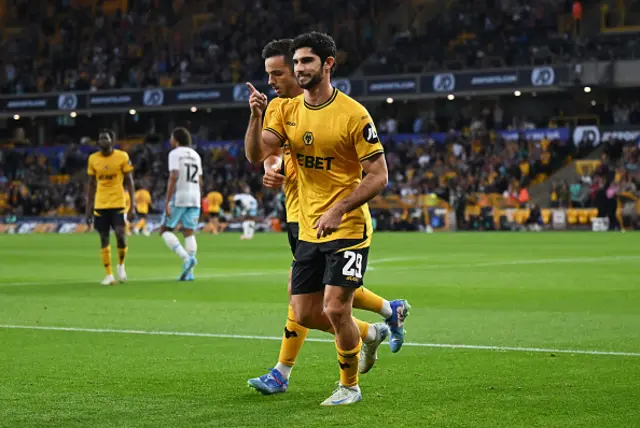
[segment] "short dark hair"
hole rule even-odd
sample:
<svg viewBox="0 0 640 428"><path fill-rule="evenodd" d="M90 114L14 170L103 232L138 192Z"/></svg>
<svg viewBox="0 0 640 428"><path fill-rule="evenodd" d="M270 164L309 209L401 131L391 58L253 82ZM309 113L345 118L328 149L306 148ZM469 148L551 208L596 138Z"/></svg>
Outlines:
<svg viewBox="0 0 640 428"><path fill-rule="evenodd" d="M265 45L262 51L262 58L265 60L272 57L283 56L286 64L293 66L292 51L293 39L277 39L272 41Z"/></svg>
<svg viewBox="0 0 640 428"><path fill-rule="evenodd" d="M332 37L327 34L314 31L298 35L294 40L291 49L291 54L293 55L297 49L304 48L310 48L312 52L320 57L322 63L324 63L328 57L336 57L337 48L335 42Z"/></svg>
<svg viewBox="0 0 640 428"><path fill-rule="evenodd" d="M110 137L111 141L115 143L116 139L116 134L114 130L106 128L103 128L99 130L98 136L102 134L106 134Z"/></svg>
<svg viewBox="0 0 640 428"><path fill-rule="evenodd" d="M191 146L192 142L191 135L188 130L182 127L177 127L172 132L172 136L179 146Z"/></svg>

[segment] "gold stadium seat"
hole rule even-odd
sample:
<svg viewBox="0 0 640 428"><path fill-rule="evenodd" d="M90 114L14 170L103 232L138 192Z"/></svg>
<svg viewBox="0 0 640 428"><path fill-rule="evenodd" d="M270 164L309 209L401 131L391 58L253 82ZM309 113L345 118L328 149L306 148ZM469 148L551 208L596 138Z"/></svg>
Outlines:
<svg viewBox="0 0 640 428"><path fill-rule="evenodd" d="M465 210L465 218L468 222L471 217L476 217L480 216L481 212L481 208L478 206L467 206Z"/></svg>
<svg viewBox="0 0 640 428"><path fill-rule="evenodd" d="M513 212L513 216L512 218L515 223L522 224L522 222L521 217L522 217L520 209L515 209Z"/></svg>
<svg viewBox="0 0 640 428"><path fill-rule="evenodd" d="M576 209L568 209L567 212L567 220L568 224L574 225L578 223L578 213Z"/></svg>
<svg viewBox="0 0 640 428"><path fill-rule="evenodd" d="M527 220L530 214L530 210L528 209L516 209L514 213L514 219L516 223L520 224L524 224Z"/></svg>
<svg viewBox="0 0 640 428"><path fill-rule="evenodd" d="M541 216L544 224L546 225L550 224L552 216L552 211L549 209L542 209L541 212Z"/></svg>
<svg viewBox="0 0 640 428"><path fill-rule="evenodd" d="M593 208L588 210L588 215L589 221L591 221L598 216L598 210L597 208Z"/></svg>
<svg viewBox="0 0 640 428"><path fill-rule="evenodd" d="M49 180L51 184L66 184L70 181L70 176L68 175L49 175Z"/></svg>
<svg viewBox="0 0 640 428"><path fill-rule="evenodd" d="M585 209L579 209L578 212L578 219L580 224L587 224L589 221L589 210Z"/></svg>
<svg viewBox="0 0 640 428"><path fill-rule="evenodd" d="M493 210L493 215L494 225L497 230L501 229L500 228L501 221L500 221L502 217L506 215L506 212L502 209L494 207Z"/></svg>
<svg viewBox="0 0 640 428"><path fill-rule="evenodd" d="M600 166L601 162L600 160L579 160L575 162L576 173L581 176L584 175L590 175L594 173L596 169Z"/></svg>

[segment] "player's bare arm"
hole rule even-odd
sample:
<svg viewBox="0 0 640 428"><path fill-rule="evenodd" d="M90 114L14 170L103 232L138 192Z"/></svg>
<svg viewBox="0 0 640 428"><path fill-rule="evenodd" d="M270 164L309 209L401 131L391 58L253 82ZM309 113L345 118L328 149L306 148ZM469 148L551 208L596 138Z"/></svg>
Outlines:
<svg viewBox="0 0 640 428"><path fill-rule="evenodd" d="M381 153L361 162L363 169L366 174L362 181L351 194L338 202L334 206L321 216L316 225L317 233L317 238L328 236L337 230L345 214L357 208L371 200L385 188L388 182L388 171L385 156Z"/></svg>
<svg viewBox="0 0 640 428"><path fill-rule="evenodd" d="M252 83L246 83L251 91L249 102L251 113L245 137L245 153L248 160L253 163L261 162L270 155L277 155L280 153L281 141L276 135L268 131L263 131L263 115L267 105L267 96L256 90Z"/></svg>
<svg viewBox="0 0 640 428"><path fill-rule="evenodd" d="M170 217L171 215L171 209L170 204L173 197L175 193L176 188L176 184L179 176L179 170L171 170L168 182L168 187L165 202L165 211L167 216Z"/></svg>
<svg viewBox="0 0 640 428"><path fill-rule="evenodd" d="M125 173L124 179L124 183L125 187L129 194L130 198L130 205L128 215L128 220L131 221L134 219L136 211L135 192L135 186L132 172L127 172L129 173Z"/></svg>
<svg viewBox="0 0 640 428"><path fill-rule="evenodd" d="M284 184L285 176L277 172L281 170L283 160L281 156L270 155L263 162L265 173L263 177L263 185L268 188L279 188Z"/></svg>
<svg viewBox="0 0 640 428"><path fill-rule="evenodd" d="M94 175L89 176L88 188L86 198L86 222L88 226L91 226L93 219L93 211L97 186L97 181Z"/></svg>

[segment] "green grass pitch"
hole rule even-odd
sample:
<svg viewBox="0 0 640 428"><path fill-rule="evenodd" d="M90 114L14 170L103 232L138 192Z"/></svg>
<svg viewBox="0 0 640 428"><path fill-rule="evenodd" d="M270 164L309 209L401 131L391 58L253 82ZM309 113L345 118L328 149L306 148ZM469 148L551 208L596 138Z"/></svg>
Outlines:
<svg viewBox="0 0 640 428"><path fill-rule="evenodd" d="M199 262L194 283L176 283L181 264L158 237L131 237L127 267L130 283L111 287L97 285L104 275L100 262L97 234L0 236L0 428L9 427L350 427L640 427L640 234L571 233L379 234L374 237L366 286L388 299L407 298L414 308L406 324L410 344L394 355L384 343L375 369L360 378L364 401L352 406L325 409L318 404L330 395L338 378L334 344L313 340L304 345L286 394L264 397L246 387L247 378L263 374L276 363L280 337L286 315L287 297L286 282L290 256L284 234L260 234L251 242L238 240L239 235L199 236ZM380 318L374 314L355 312L371 322ZM330 340L328 335L312 331L310 338ZM472 345L466 349L447 345Z"/></svg>

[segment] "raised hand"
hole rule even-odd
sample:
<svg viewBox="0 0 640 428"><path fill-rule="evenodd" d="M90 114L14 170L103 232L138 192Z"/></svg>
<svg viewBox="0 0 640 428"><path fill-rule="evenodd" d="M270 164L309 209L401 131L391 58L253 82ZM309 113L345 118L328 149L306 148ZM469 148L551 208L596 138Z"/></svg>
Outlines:
<svg viewBox="0 0 640 428"><path fill-rule="evenodd" d="M266 108L268 103L266 95L258 91L251 83L247 82L247 86L248 86L251 92L249 99L249 104L252 115L261 117Z"/></svg>

